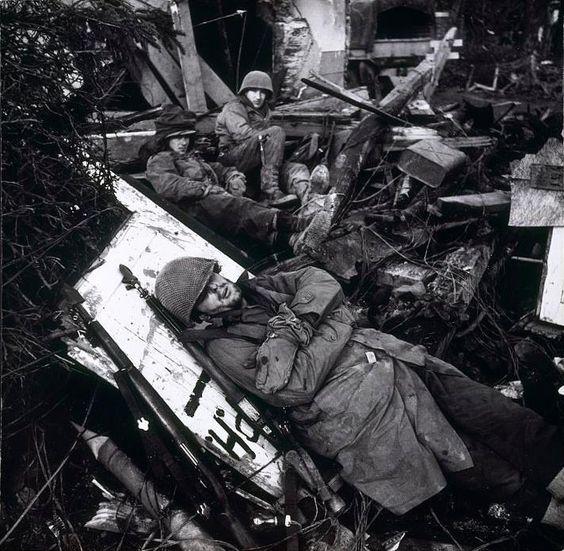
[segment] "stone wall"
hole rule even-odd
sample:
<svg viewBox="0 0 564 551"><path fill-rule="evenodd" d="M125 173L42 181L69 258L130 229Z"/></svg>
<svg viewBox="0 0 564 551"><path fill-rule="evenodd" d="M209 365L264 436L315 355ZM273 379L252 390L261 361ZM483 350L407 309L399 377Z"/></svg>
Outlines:
<svg viewBox="0 0 564 551"><path fill-rule="evenodd" d="M347 13L348 1L340 0L259 0L261 4L269 9L273 30L273 71L280 81L279 98L286 99L299 97L304 98L311 94L311 89L306 90L301 78L309 76L311 70L328 79L342 85L346 63L347 26Z"/></svg>

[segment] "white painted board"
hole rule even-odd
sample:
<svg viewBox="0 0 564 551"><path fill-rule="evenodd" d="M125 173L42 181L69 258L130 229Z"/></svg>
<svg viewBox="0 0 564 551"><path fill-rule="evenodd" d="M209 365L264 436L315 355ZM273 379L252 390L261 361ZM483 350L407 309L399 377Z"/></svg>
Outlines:
<svg viewBox="0 0 564 551"><path fill-rule="evenodd" d="M556 227L551 229L551 234L548 244L548 250L542 287L539 314L539 320L562 326L564 327L564 227Z"/></svg>
<svg viewBox="0 0 564 551"><path fill-rule="evenodd" d="M229 279L236 280L242 272L243 268L163 209L120 178L116 185L116 198L133 214L112 240L110 244L92 264L92 271L87 271L75 286L85 299L85 307L95 319L101 323L139 370L170 406L180 419L209 449L274 497L281 497L281 461L275 448L263 437L258 435L238 417L214 382L206 384L198 407L191 418L183 411L202 371L201 367L168 330L156 318L136 290L127 290L121 281L120 264L127 265L138 278L142 286L152 292L158 270L170 260L180 256L191 255L217 259L222 267L222 274ZM99 348L94 349L85 338L69 342L69 355L115 386L112 374L115 368L108 356Z"/></svg>

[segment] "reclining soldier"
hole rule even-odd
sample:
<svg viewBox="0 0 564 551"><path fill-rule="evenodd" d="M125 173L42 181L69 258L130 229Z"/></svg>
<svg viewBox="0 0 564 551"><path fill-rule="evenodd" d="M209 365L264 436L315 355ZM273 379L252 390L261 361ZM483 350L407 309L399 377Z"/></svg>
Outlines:
<svg viewBox="0 0 564 551"><path fill-rule="evenodd" d="M271 125L271 113L268 102L273 92L272 82L269 75L260 71L251 71L244 78L238 93L238 97L225 105L217 118L215 131L219 139L219 151L218 161L227 166L234 166L245 174L260 166L261 191L268 205L282 208L296 202L296 195L303 206L310 200L311 183L309 170L305 164L293 162L284 162L285 133L282 127ZM327 190L316 190L321 193Z"/></svg>
<svg viewBox="0 0 564 551"><path fill-rule="evenodd" d="M167 263L157 276L155 293L164 306L188 326L195 321L212 321L214 328L198 331L210 358L237 384L274 407L284 407L294 425L296 436L314 452L339 462L343 479L393 513L403 514L440 492L448 484L497 501L507 501L521 508L528 516L559 529L564 529L564 446L557 429L536 413L513 402L491 388L471 380L453 366L428 354L422 346L415 346L372 328L358 328L338 282L323 270L311 267L292 272L261 276L235 284L220 276L217 261L184 256Z"/></svg>
<svg viewBox="0 0 564 551"><path fill-rule="evenodd" d="M195 115L176 106L167 106L155 123L156 130L155 141L160 151L150 157L147 163L146 176L158 194L175 203L198 220L226 237L243 236L279 248L292 246L295 254L315 250L328 233L331 221L331 212L322 210L310 217L302 217L264 206L244 196L246 177L233 167L225 167L219 163L206 163L190 145L195 133Z"/></svg>

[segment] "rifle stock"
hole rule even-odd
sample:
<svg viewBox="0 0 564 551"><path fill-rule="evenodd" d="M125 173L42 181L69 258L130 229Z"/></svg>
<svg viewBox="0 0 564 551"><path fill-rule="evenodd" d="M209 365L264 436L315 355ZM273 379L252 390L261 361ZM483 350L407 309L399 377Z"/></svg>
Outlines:
<svg viewBox="0 0 564 551"><path fill-rule="evenodd" d="M109 334L99 321L94 320L82 304L84 300L77 290L65 285L65 294L72 310L74 310L84 324L87 330L94 338L95 344L99 344L106 352L115 365L121 377L126 378L141 398L148 411L160 424L168 434L182 456L201 476L197 477L199 485L198 491L207 499L217 502L221 508L220 519L225 522L228 528L243 548L255 547L256 543L235 513L229 502L225 489L211 467L207 463L197 437L184 425L180 421L169 406L149 383L143 375L134 365ZM193 500L193 495L187 497Z"/></svg>

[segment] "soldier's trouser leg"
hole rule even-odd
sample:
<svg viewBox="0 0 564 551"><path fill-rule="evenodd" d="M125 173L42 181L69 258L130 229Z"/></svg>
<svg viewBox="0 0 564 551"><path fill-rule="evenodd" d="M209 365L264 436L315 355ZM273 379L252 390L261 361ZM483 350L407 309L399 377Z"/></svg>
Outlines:
<svg viewBox="0 0 564 551"><path fill-rule="evenodd" d="M265 197L268 204L275 207L289 206L296 198L285 197L280 188L279 174L283 159L285 140L285 132L281 127L273 126L260 132L261 140L258 134L248 139L244 142L221 153L218 157L219 161L226 166L234 166L240 171L247 172L260 165L261 190Z"/></svg>
<svg viewBox="0 0 564 551"><path fill-rule="evenodd" d="M244 236L267 244L271 243L273 234L275 230L278 210L267 208L248 198L234 196L227 193L221 194L212 194L189 205L185 210L191 214L199 221L226 237L235 236Z"/></svg>
<svg viewBox="0 0 564 551"><path fill-rule="evenodd" d="M564 496L564 443L557 427L550 425L537 413L525 407L516 404L493 389L468 378L450 364L428 355L425 368L413 367L419 374L451 424L455 427L489 448L542 488L546 488L551 494L560 499Z"/></svg>
<svg viewBox="0 0 564 551"><path fill-rule="evenodd" d="M234 166L240 171L244 173L262 165L260 145L257 133L243 142L224 151L219 154L218 159L224 166ZM280 127L272 126L259 133L263 136L264 165L269 166L273 166L279 169L282 164L284 152L285 138L285 131Z"/></svg>
<svg viewBox="0 0 564 551"><path fill-rule="evenodd" d="M283 191L287 193L291 193L297 195L302 205L303 205L308 201L310 193L310 174L307 166L301 163L291 162L284 162L282 168L280 186Z"/></svg>

